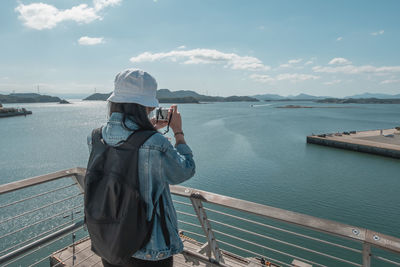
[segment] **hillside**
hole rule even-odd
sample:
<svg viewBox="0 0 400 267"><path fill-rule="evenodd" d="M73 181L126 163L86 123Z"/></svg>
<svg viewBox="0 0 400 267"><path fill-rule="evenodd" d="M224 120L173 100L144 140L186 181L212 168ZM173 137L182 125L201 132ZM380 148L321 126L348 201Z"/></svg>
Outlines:
<svg viewBox="0 0 400 267"><path fill-rule="evenodd" d="M50 102L60 102L61 100L60 98L52 96L46 95L42 95L34 93L13 93L15 94L4 95L0 94L0 103L29 103Z"/></svg>
<svg viewBox="0 0 400 267"><path fill-rule="evenodd" d="M393 104L400 104L400 98L398 99L388 99L368 98L361 98L357 99L349 98L345 99L331 98L326 98L328 99L317 100L314 102L321 103L325 103L344 104Z"/></svg>
<svg viewBox="0 0 400 267"><path fill-rule="evenodd" d="M388 94L374 93L362 93L364 94L359 94L346 97L345 98L359 99L360 98L369 98L386 99L400 99L400 94L392 95Z"/></svg>
<svg viewBox="0 0 400 267"><path fill-rule="evenodd" d="M247 96L232 96L226 97L212 96L208 96L199 94L196 92L188 90L171 91L168 89L159 89L157 92L157 98L160 99L177 98L188 97L192 97L198 101L203 102L254 102L258 102L259 100L255 98Z"/></svg>
<svg viewBox="0 0 400 267"><path fill-rule="evenodd" d="M188 90L172 91L168 89L159 89L156 96L160 103L188 103L211 102L258 102L259 100L255 98L247 96L236 96L222 97L201 95L196 92ZM95 93L82 100L105 100L109 97L111 93L105 94Z"/></svg>
<svg viewBox="0 0 400 267"><path fill-rule="evenodd" d="M84 100L89 100L100 101L104 101L108 99L108 97L112 94L110 93L105 94L99 93L95 93L83 99Z"/></svg>

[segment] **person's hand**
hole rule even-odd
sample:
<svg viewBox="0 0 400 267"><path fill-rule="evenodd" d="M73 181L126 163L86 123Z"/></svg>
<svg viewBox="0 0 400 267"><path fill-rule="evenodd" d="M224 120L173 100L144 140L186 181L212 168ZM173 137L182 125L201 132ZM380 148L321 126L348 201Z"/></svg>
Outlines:
<svg viewBox="0 0 400 267"><path fill-rule="evenodd" d="M151 118L150 121L151 123L155 128L157 130L161 129L167 126L168 125L168 121L160 121L159 119L158 123L155 118Z"/></svg>
<svg viewBox="0 0 400 267"><path fill-rule="evenodd" d="M174 133L181 132L182 132L182 121L180 113L178 112L177 105L171 105L168 115L169 117L172 112L172 117L170 122L170 126L172 129Z"/></svg>

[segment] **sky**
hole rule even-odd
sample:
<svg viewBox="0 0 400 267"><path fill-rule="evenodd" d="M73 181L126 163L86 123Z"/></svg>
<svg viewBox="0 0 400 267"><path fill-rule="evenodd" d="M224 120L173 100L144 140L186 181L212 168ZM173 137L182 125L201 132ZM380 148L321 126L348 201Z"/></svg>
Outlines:
<svg viewBox="0 0 400 267"><path fill-rule="evenodd" d="M223 96L266 94L295 95L302 93L321 96L342 97L366 92L400 94L400 1L350 1L218 0L2 0L0 4L0 93L23 92L37 92L51 94L90 94L94 92L112 92L115 74L127 68L138 68L149 72L158 81L158 87L173 90L193 90L203 94Z"/></svg>

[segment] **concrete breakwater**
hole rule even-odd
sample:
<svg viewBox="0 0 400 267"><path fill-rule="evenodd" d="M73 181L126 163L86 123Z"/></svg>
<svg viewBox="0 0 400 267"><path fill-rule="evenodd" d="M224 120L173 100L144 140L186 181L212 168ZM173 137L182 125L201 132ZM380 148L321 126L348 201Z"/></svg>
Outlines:
<svg viewBox="0 0 400 267"><path fill-rule="evenodd" d="M19 109L13 108L0 108L0 118L4 117L8 117L26 115L32 114L32 111L29 111L24 108Z"/></svg>
<svg viewBox="0 0 400 267"><path fill-rule="evenodd" d="M396 129L381 129L383 130L361 131L357 131L329 134L324 134L307 136L307 143L316 144L361 152L396 158L400 158L400 131Z"/></svg>

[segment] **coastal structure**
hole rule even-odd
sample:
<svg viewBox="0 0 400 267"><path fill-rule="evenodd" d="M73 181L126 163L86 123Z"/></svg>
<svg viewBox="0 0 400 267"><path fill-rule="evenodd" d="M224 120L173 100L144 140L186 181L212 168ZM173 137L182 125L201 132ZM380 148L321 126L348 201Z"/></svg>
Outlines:
<svg viewBox="0 0 400 267"><path fill-rule="evenodd" d="M31 114L32 114L32 112L27 110L24 108L4 108L0 102L0 118L4 117L19 116L23 115L25 116Z"/></svg>
<svg viewBox="0 0 400 267"><path fill-rule="evenodd" d="M393 129L384 129L368 131L354 131L339 133L322 134L307 136L307 143L322 145L327 146L362 152L396 158L400 158L400 126Z"/></svg>
<svg viewBox="0 0 400 267"><path fill-rule="evenodd" d="M177 209L181 237L185 246L182 253L174 256L174 266L275 266L297 266L301 267L318 266L400 266L400 238L387 235L367 229L260 204L196 189L180 186L169 186ZM83 204L84 178L86 170L82 168L74 168L0 185L0 198L7 201L0 204L0 211L3 215L0 220L1 237L0 266L42 266L49 262L51 266L102 266L100 258L90 251L90 240L84 227Z"/></svg>

